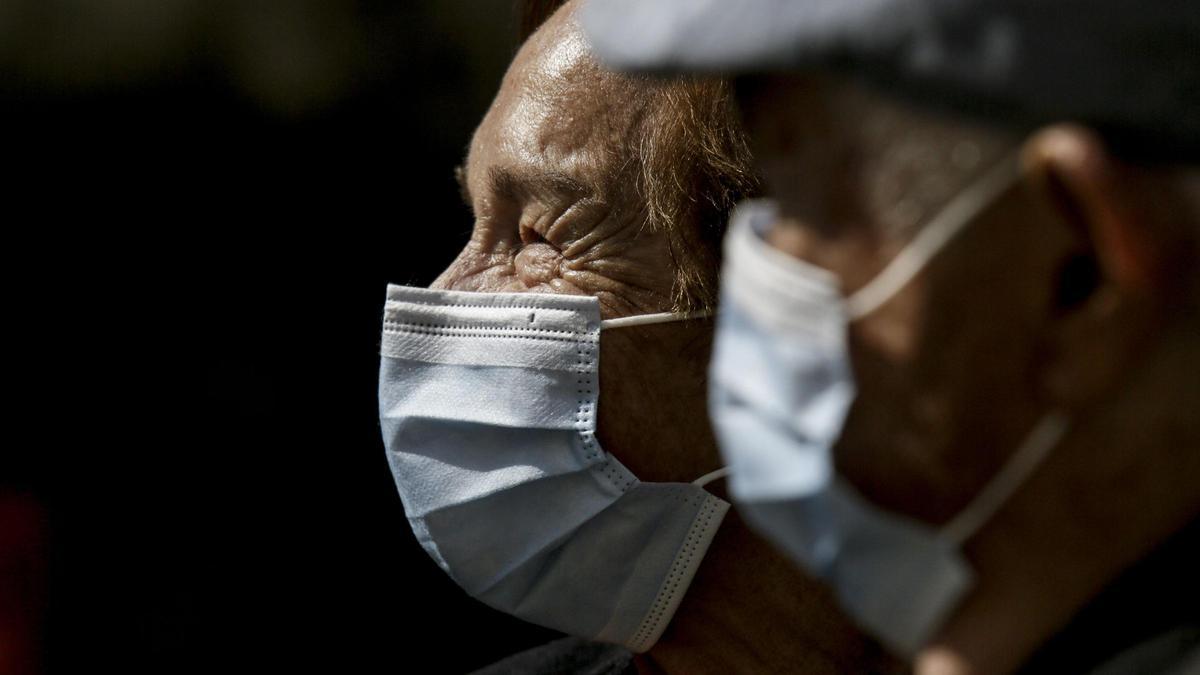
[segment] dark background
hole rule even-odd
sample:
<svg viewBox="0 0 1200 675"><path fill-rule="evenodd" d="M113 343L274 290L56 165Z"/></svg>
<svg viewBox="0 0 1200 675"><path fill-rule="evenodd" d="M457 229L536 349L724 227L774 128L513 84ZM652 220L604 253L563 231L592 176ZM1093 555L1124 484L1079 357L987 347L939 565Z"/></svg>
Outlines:
<svg viewBox="0 0 1200 675"><path fill-rule="evenodd" d="M8 618L33 627L34 647L17 672L237 672L324 668L339 672L463 672L554 636L492 611L462 593L421 550L409 531L379 437L376 397L380 320L386 282L428 284L462 246L471 224L452 174L518 43L518 24L511 0L351 2L347 0L11 0L0 4L0 118L4 123L6 268L10 439L0 451L0 499L24 505L0 517L0 546L8 546Z"/></svg>

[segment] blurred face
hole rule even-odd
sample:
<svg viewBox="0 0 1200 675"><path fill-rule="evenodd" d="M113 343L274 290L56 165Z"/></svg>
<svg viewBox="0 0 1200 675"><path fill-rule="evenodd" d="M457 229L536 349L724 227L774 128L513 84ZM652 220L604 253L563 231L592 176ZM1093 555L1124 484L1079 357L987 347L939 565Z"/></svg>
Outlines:
<svg viewBox="0 0 1200 675"><path fill-rule="evenodd" d="M675 274L666 234L646 228L646 205L634 187L638 163L636 142L652 105L670 105L640 89L643 85L606 73L595 64L572 17L573 7L569 3L528 40L514 59L492 106L474 134L460 180L476 221L469 242L432 286L465 291L587 294L598 297L604 318L670 311ZM689 481L717 467L716 451L705 417L703 377L711 328L709 320L606 331L602 340L599 436L602 444L643 480Z"/></svg>
<svg viewBox="0 0 1200 675"><path fill-rule="evenodd" d="M884 507L938 524L955 514L978 492L1047 409L1034 372L1039 358L1039 324L1059 299L1044 281L1055 276L1057 262L1041 252L1041 217L1016 188L995 202L935 257L925 270L880 308L849 325L850 357L859 391L836 449L837 468L869 497ZM739 94L755 156L771 197L777 199L781 210L766 239L779 250L829 270L839 279L843 295L849 295L873 279L940 208L1005 155L1010 141L908 108L849 85L801 78L771 78L769 82L746 82Z"/></svg>

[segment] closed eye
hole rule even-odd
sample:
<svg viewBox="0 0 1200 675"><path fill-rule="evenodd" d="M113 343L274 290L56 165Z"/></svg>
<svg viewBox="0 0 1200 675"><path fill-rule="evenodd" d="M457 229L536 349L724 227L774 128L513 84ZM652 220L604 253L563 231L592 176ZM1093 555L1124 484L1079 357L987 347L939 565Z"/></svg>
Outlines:
<svg viewBox="0 0 1200 675"><path fill-rule="evenodd" d="M570 176L559 172L533 171L516 171L501 167L492 167L487 173L488 187L497 197L519 202L529 199L537 199L548 201L578 200L589 195L591 191L583 184Z"/></svg>

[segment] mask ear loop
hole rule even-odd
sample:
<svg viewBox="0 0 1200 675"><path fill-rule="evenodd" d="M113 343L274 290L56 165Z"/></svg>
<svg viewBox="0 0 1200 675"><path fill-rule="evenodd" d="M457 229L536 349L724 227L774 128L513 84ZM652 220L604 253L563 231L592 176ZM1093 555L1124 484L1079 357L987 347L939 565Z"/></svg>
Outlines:
<svg viewBox="0 0 1200 675"><path fill-rule="evenodd" d="M716 480L724 478L730 475L731 471L730 467L726 466L708 473L698 478L691 483L698 487L703 487Z"/></svg>
<svg viewBox="0 0 1200 675"><path fill-rule="evenodd" d="M698 310L700 311L681 312L677 313L669 312L640 315L604 320L600 322L600 330L674 322L708 317L713 315L712 310ZM724 467L705 474L691 483L698 487L702 487L713 481L726 477L731 473L729 467Z"/></svg>
<svg viewBox="0 0 1200 675"><path fill-rule="evenodd" d="M700 310L685 312L668 312L630 316L604 320L600 321L600 330L675 322L712 316L713 312L709 310Z"/></svg>
<svg viewBox="0 0 1200 675"><path fill-rule="evenodd" d="M1017 154L1010 154L1000 161L973 184L954 198L931 218L916 236L873 280L846 299L845 306L848 318L852 320L863 317L876 309L912 280L939 251L1000 195L1017 182L1019 175Z"/></svg>

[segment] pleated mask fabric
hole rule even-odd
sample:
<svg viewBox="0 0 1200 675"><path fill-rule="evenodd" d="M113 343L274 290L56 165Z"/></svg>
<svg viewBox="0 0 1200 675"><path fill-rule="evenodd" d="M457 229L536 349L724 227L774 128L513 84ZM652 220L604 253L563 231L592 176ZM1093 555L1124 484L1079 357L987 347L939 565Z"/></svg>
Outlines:
<svg viewBox="0 0 1200 675"><path fill-rule="evenodd" d="M449 291L388 285L384 315L379 392L381 430L396 484L412 529L426 552L469 594L499 610L540 625L585 638L620 644L638 652L651 648L673 616L729 506L694 483L643 483L601 446L595 438L601 325L598 300L589 296Z"/></svg>

